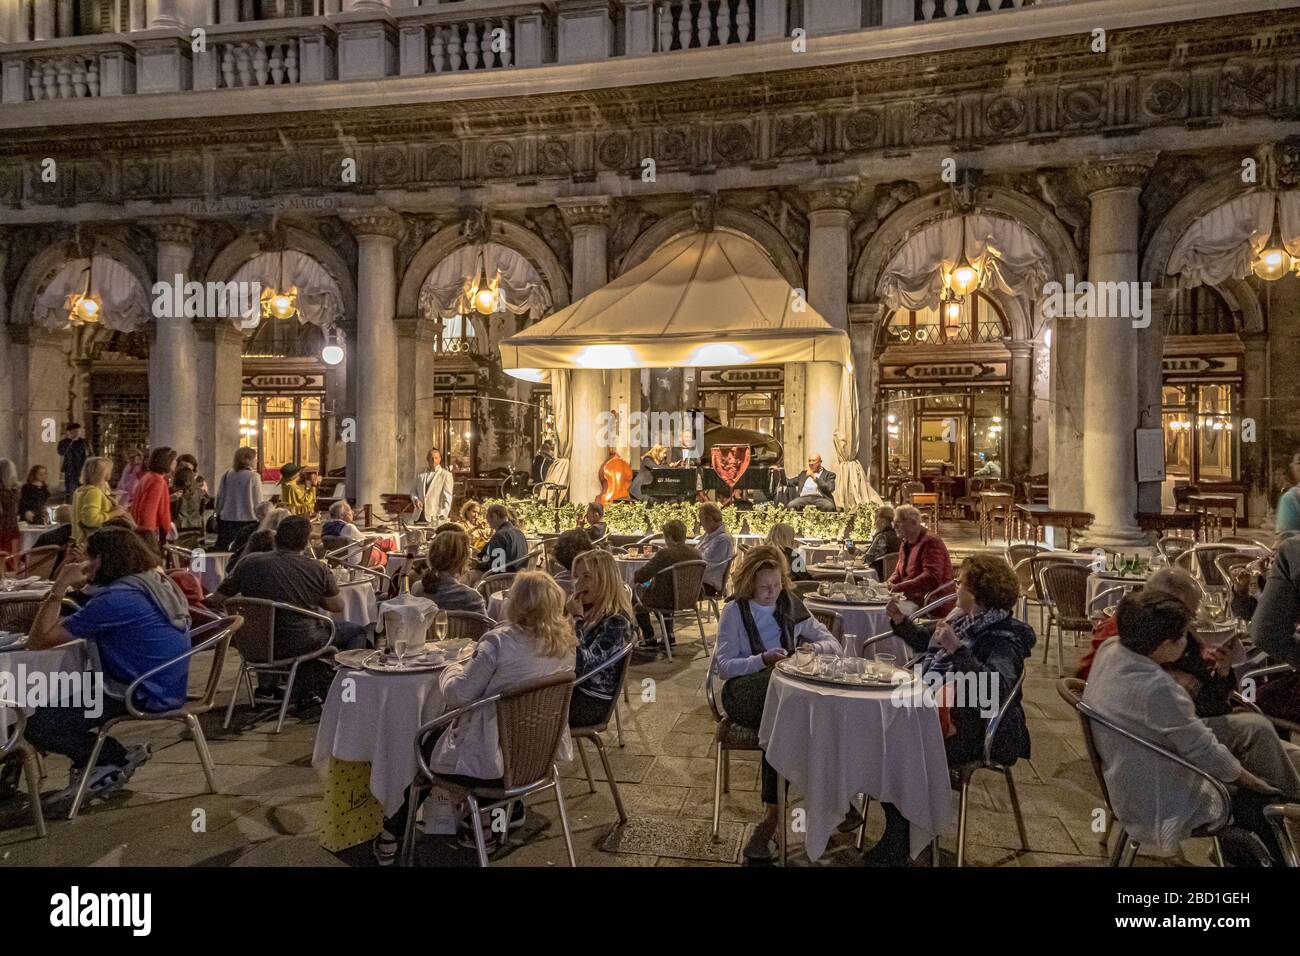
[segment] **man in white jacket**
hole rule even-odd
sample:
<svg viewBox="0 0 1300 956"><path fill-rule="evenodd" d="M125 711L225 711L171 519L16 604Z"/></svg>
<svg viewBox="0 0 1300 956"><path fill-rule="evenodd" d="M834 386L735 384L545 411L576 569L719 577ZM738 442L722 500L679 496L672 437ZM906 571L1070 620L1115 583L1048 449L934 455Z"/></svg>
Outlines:
<svg viewBox="0 0 1300 956"><path fill-rule="evenodd" d="M434 526L444 523L449 519L453 494L454 478L450 471L442 466L442 456L439 449L431 448L427 455L427 469L418 474L411 494L415 508L413 520L417 522L422 521Z"/></svg>

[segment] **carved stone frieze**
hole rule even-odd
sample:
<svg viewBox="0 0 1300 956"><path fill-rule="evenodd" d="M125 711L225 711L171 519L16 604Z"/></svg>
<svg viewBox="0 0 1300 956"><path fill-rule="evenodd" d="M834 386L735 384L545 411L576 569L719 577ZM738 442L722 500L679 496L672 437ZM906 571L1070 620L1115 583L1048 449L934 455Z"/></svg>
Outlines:
<svg viewBox="0 0 1300 956"><path fill-rule="evenodd" d="M753 213L771 224L786 240L795 252L801 262L804 258L808 244L809 228L807 216L789 200L783 190L773 189L768 191L765 201L753 209Z"/></svg>
<svg viewBox="0 0 1300 956"><path fill-rule="evenodd" d="M856 261L862 249L884 221L897 209L921 195L921 187L917 183L907 180L898 180L893 182L878 184L874 189L872 198L861 221L851 233L852 261Z"/></svg>
<svg viewBox="0 0 1300 956"><path fill-rule="evenodd" d="M623 198L615 198L611 205L607 238L607 259L614 274L620 272L623 257L641 233L653 223L656 217L649 213L635 200Z"/></svg>

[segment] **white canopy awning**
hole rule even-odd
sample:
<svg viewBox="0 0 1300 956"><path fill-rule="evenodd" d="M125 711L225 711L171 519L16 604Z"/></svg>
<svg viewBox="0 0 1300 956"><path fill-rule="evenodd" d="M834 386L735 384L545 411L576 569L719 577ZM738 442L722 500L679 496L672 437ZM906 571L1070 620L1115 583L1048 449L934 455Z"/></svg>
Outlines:
<svg viewBox="0 0 1300 956"><path fill-rule="evenodd" d="M691 233L667 242L642 263L605 286L501 343L500 350L505 369L718 367L795 362L830 362L850 366L849 340L845 332L835 329L787 283L763 249L749 237L721 229Z"/></svg>

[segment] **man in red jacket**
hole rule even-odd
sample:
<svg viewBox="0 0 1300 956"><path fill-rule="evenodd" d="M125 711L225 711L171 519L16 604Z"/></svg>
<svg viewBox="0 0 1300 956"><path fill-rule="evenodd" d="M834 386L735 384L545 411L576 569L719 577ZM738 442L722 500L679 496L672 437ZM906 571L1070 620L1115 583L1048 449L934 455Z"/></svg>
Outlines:
<svg viewBox="0 0 1300 956"><path fill-rule="evenodd" d="M887 582L891 590L903 593L907 599L921 605L926 594L955 579L953 568L947 547L937 534L928 531L922 523L919 511L912 505L902 505L895 512L894 526L902 541L896 569Z"/></svg>

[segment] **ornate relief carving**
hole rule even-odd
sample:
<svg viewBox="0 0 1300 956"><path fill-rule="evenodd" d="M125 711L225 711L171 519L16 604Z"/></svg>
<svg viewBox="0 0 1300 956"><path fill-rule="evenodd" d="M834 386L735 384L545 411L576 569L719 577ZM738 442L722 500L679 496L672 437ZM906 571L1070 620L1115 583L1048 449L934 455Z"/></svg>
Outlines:
<svg viewBox="0 0 1300 956"><path fill-rule="evenodd" d="M1263 111L1268 108L1273 90L1275 77L1273 64L1266 62L1240 60L1230 63L1224 67L1220 80L1220 95L1224 110L1233 113L1243 113Z"/></svg>
<svg viewBox="0 0 1300 956"><path fill-rule="evenodd" d="M460 179L462 175L462 153L459 146L440 144L428 148L425 157L427 178L434 182L444 182Z"/></svg>
<svg viewBox="0 0 1300 956"><path fill-rule="evenodd" d="M1104 99L1101 88L1094 86L1080 86L1061 90L1060 111L1066 128L1088 127L1098 125L1102 122Z"/></svg>
<svg viewBox="0 0 1300 956"><path fill-rule="evenodd" d="M1273 149L1278 183L1283 188L1293 189L1300 185L1300 136L1292 136L1277 144Z"/></svg>
<svg viewBox="0 0 1300 956"><path fill-rule="evenodd" d="M1170 77L1157 77L1148 84L1143 101L1143 107L1153 117L1167 117L1182 113L1186 99L1186 90L1184 84L1177 79Z"/></svg>
<svg viewBox="0 0 1300 956"><path fill-rule="evenodd" d="M849 114L846 118L844 124L844 135L848 146L857 149L867 149L878 145L882 127L880 114L876 110L862 109Z"/></svg>
<svg viewBox="0 0 1300 956"><path fill-rule="evenodd" d="M304 178L301 158L295 154L275 156L271 161L270 170L270 181L273 189L278 191L299 188L304 184Z"/></svg>
<svg viewBox="0 0 1300 956"><path fill-rule="evenodd" d="M938 101L932 100L922 103L914 114L911 126L914 140L919 143L940 142L952 138L954 126L954 104L950 101Z"/></svg>
<svg viewBox="0 0 1300 956"><path fill-rule="evenodd" d="M1134 156L1102 159L1080 167L1079 174L1084 188L1089 195L1105 189L1120 188L1140 188L1145 185L1155 160L1155 156L1145 157Z"/></svg>
<svg viewBox="0 0 1300 956"><path fill-rule="evenodd" d="M713 143L716 156L724 162L736 164L748 161L752 155L752 133L747 125L739 123L731 123L719 126L714 131Z"/></svg>
<svg viewBox="0 0 1300 956"><path fill-rule="evenodd" d="M169 218L146 223L159 243L172 243L192 245L197 233L197 228L195 222L182 218Z"/></svg>
<svg viewBox="0 0 1300 956"><path fill-rule="evenodd" d="M627 136L619 133L605 135L599 140L596 151L596 158L602 167L610 169L625 169L631 164L631 147Z"/></svg>
<svg viewBox="0 0 1300 956"><path fill-rule="evenodd" d="M548 173L564 173L570 171L572 167L570 160L569 145L566 140L559 138L550 138L545 140L540 144L538 152L538 165L541 172Z"/></svg>
<svg viewBox="0 0 1300 956"><path fill-rule="evenodd" d="M367 178L376 183L385 185L396 184L402 182L407 179L407 159L404 147L398 146L389 146L376 149L371 158L371 175Z"/></svg>
<svg viewBox="0 0 1300 956"><path fill-rule="evenodd" d="M1057 217L1070 231L1077 248L1085 251L1088 247L1088 232L1090 221L1090 204L1068 170L1056 169L1041 169L1034 174L1033 179L1036 195L1052 207Z"/></svg>
<svg viewBox="0 0 1300 956"><path fill-rule="evenodd" d="M356 210L344 212L343 217L355 236L360 237L376 236L397 240L403 235L405 227L403 217L386 209L375 209L371 210Z"/></svg>
<svg viewBox="0 0 1300 956"><path fill-rule="evenodd" d="M815 114L799 114L788 116L778 117L774 123L772 135L772 156L796 156L819 152L822 148L824 127L820 117Z"/></svg>
<svg viewBox="0 0 1300 956"><path fill-rule="evenodd" d="M178 195L198 195L205 191L203 158L201 154L191 153L171 157L169 169L169 186L172 193Z"/></svg>
<svg viewBox="0 0 1300 956"><path fill-rule="evenodd" d="M809 229L807 217L787 199L780 189L770 189L767 194L764 202L753 209L754 214L768 222L784 237L794 250L800 261L804 259L807 249Z"/></svg>
<svg viewBox="0 0 1300 956"><path fill-rule="evenodd" d="M487 144L484 148L483 154L484 170L487 174L494 176L512 176L515 172L515 150L513 145L506 141L495 141Z"/></svg>
<svg viewBox="0 0 1300 956"><path fill-rule="evenodd" d="M850 260L856 262L862 249L884 221L896 210L921 195L921 187L916 183L905 179L877 185L873 192L873 196L862 220L852 233L852 256Z"/></svg>
<svg viewBox="0 0 1300 956"><path fill-rule="evenodd" d="M124 196L144 198L158 191L158 186L155 176L155 162L151 159L141 159L125 158L121 166L121 189Z"/></svg>
<svg viewBox="0 0 1300 956"><path fill-rule="evenodd" d="M1018 131L1024 122L1026 113L1025 105L1017 95L1003 94L990 98L985 107L984 115L985 123L990 131L1000 135L1005 135Z"/></svg>
<svg viewBox="0 0 1300 956"><path fill-rule="evenodd" d="M467 207L461 210L461 234L466 242L472 244L480 244L488 241L491 234L491 221L490 212L480 207Z"/></svg>
<svg viewBox="0 0 1300 956"><path fill-rule="evenodd" d="M523 226L542 238L566 271L567 277L571 258L571 243L569 233L559 209L553 206L528 209L523 216Z"/></svg>
<svg viewBox="0 0 1300 956"><path fill-rule="evenodd" d="M406 229L398 245L397 254L400 273L404 273L411 260L428 239L441 228L442 223L436 216L421 216L405 215Z"/></svg>
<svg viewBox="0 0 1300 956"><path fill-rule="evenodd" d="M714 230L718 197L715 192L697 191L693 196L691 208L692 218L697 230L705 232Z"/></svg>
<svg viewBox="0 0 1300 956"><path fill-rule="evenodd" d="M646 211L633 199L617 198L612 201L607 238L607 260L611 266L611 271L616 274L621 271L622 260L627 251L640 234L654 222L656 217Z"/></svg>
<svg viewBox="0 0 1300 956"><path fill-rule="evenodd" d="M687 132L681 129L661 129L655 131L655 155L661 165L668 166L680 165L689 163L691 154L691 147Z"/></svg>
<svg viewBox="0 0 1300 956"><path fill-rule="evenodd" d="M594 197L574 197L559 199L556 204L566 224L570 230L580 226L606 225L610 218L611 205L608 197L596 196Z"/></svg>
<svg viewBox="0 0 1300 956"><path fill-rule="evenodd" d="M110 171L107 163L96 160L78 162L74 167L75 198L77 202L95 201L105 198L109 193Z"/></svg>

